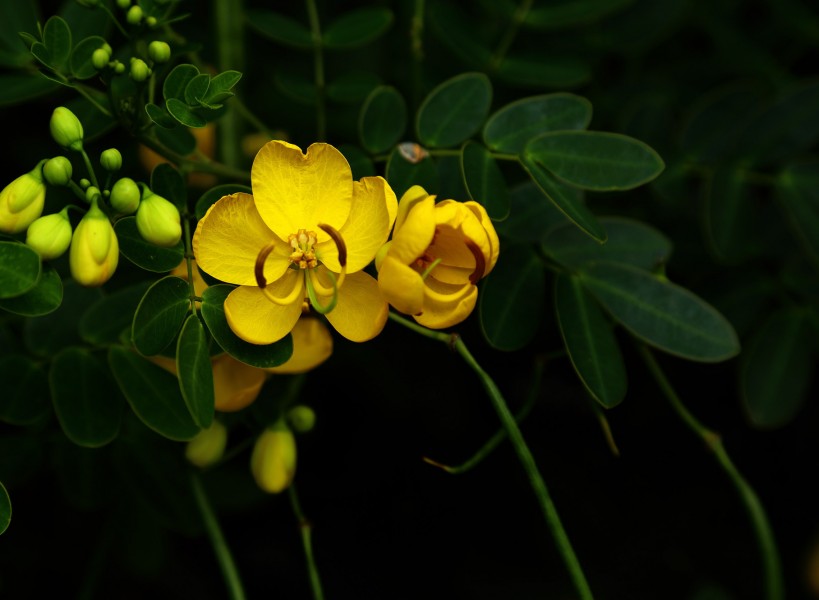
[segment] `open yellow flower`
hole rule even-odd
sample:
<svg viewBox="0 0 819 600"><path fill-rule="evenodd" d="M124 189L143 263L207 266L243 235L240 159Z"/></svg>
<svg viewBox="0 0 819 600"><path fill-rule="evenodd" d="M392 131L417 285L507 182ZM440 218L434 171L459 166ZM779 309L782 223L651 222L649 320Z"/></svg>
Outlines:
<svg viewBox="0 0 819 600"><path fill-rule="evenodd" d="M312 144L304 154L299 147L276 139L266 144L255 157L251 173L253 195L238 193L223 197L211 207L198 224L193 241L194 254L201 268L215 278L238 286L228 297L224 306L228 323L237 336L251 343L268 344L279 340L292 330L302 314L302 307L306 299L315 311L323 314L340 334L353 341L366 341L380 333L386 321L388 308L375 279L363 271L386 240L397 212L396 197L382 177L368 177L353 181L350 167L343 155L331 145L322 143Z"/></svg>
<svg viewBox="0 0 819 600"><path fill-rule="evenodd" d="M377 261L379 287L389 303L401 312L412 315L419 324L435 329L450 327L464 320L474 308L477 298L477 281L491 272L498 258L499 240L494 228L484 208L474 201L462 202L444 200L436 204L435 198L419 186L412 186L400 199L393 238L379 253Z"/></svg>

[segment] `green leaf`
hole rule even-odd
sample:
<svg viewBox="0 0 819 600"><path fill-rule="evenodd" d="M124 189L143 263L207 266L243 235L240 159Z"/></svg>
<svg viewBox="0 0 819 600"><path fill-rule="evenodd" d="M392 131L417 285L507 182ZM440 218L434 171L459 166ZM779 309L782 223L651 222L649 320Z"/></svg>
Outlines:
<svg viewBox="0 0 819 600"><path fill-rule="evenodd" d="M557 0L545 6L534 7L527 12L522 24L540 30L549 31L574 27L591 23L618 11L631 4L634 0Z"/></svg>
<svg viewBox="0 0 819 600"><path fill-rule="evenodd" d="M224 196L230 195L236 193L243 193L252 194L252 189L248 186L235 183L229 183L216 186L211 188L198 199L195 208L195 215L198 221L202 219L210 207Z"/></svg>
<svg viewBox="0 0 819 600"><path fill-rule="evenodd" d="M184 100L185 96L185 91L190 81L199 74L198 68L191 64L184 63L178 65L167 75L163 84L163 96L165 100L173 99Z"/></svg>
<svg viewBox="0 0 819 600"><path fill-rule="evenodd" d="M59 86L52 81L43 77L39 72L32 74L4 73L0 75L0 107L8 106L18 104L54 91Z"/></svg>
<svg viewBox="0 0 819 600"><path fill-rule="evenodd" d="M185 104L194 105L200 100L206 97L210 84L210 76L204 73L192 77L185 88L184 97Z"/></svg>
<svg viewBox="0 0 819 600"><path fill-rule="evenodd" d="M704 226L707 240L714 255L723 261L737 262L748 256L753 240L749 239L749 232L752 232L753 206L752 198L748 197L748 187L745 180L743 167L735 166L718 166L712 176L707 182Z"/></svg>
<svg viewBox="0 0 819 600"><path fill-rule="evenodd" d="M187 186L185 180L179 171L172 165L168 163L160 163L152 170L150 188L154 193L166 199L175 205L181 212L185 210L187 206Z"/></svg>
<svg viewBox="0 0 819 600"><path fill-rule="evenodd" d="M149 102L145 107L146 112L151 120L162 129L173 129L177 127L178 123L168 112L158 105ZM159 134L160 129L155 132Z"/></svg>
<svg viewBox="0 0 819 600"><path fill-rule="evenodd" d="M63 104L74 113L83 125L84 133L83 139L84 143L90 143L113 129L118 123L115 118L102 113L98 107L81 95ZM115 113L106 94L92 88L86 88L86 94L90 95L98 105L102 106L108 111L110 115Z"/></svg>
<svg viewBox="0 0 819 600"><path fill-rule="evenodd" d="M12 513L11 501L5 487L3 485L0 481L0 535L2 535L7 529L11 521Z"/></svg>
<svg viewBox="0 0 819 600"><path fill-rule="evenodd" d="M16 314L29 317L39 317L52 312L58 308L62 302L63 292L62 280L54 268L49 265L44 265L42 273L36 285L24 293L14 297L0 300L0 309Z"/></svg>
<svg viewBox="0 0 819 600"><path fill-rule="evenodd" d="M462 60L478 69L485 68L492 55L492 50L475 35L475 30L481 25L461 10L457 3L443 3L437 2L431 4L429 8L429 20L430 28L437 38Z"/></svg>
<svg viewBox="0 0 819 600"><path fill-rule="evenodd" d="M365 45L375 40L388 30L394 18L391 10L383 7L373 7L354 10L344 15L330 24L323 33L322 42L324 46L331 49L344 48L351 48Z"/></svg>
<svg viewBox="0 0 819 600"><path fill-rule="evenodd" d="M148 271L159 273L168 272L177 266L184 257L184 247L181 240L176 246L169 248L159 247L144 240L137 230L135 217L125 217L117 221L114 228L118 238L121 253L137 266Z"/></svg>
<svg viewBox="0 0 819 600"><path fill-rule="evenodd" d="M364 101L376 87L378 87L382 80L374 73L358 71L343 73L327 84L326 89L327 98L336 102L350 104L358 104Z"/></svg>
<svg viewBox="0 0 819 600"><path fill-rule="evenodd" d="M406 127L407 111L405 102L401 94L394 88L390 86L379 86L372 91L362 106L358 123L359 136L363 147L372 154L384 152L396 144L404 134Z"/></svg>
<svg viewBox="0 0 819 600"><path fill-rule="evenodd" d="M4 299L22 295L36 285L41 275L41 262L39 256L33 249L22 243L10 241L0 241L0 299Z"/></svg>
<svg viewBox="0 0 819 600"><path fill-rule="evenodd" d="M55 66L52 66L54 62L50 52L44 43L38 41L32 44L30 51L33 56L42 64L50 69L57 70ZM42 75L65 86L65 82L55 78L48 74L42 72Z"/></svg>
<svg viewBox="0 0 819 600"><path fill-rule="evenodd" d="M416 162L407 159L402 152L402 145L395 147L388 158L385 170L385 176L396 195L400 199L404 192L413 185L420 185L429 193L437 193L437 173L435 165L431 157L427 156Z"/></svg>
<svg viewBox="0 0 819 600"><path fill-rule="evenodd" d="M61 17L54 15L49 18L43 29L43 43L47 48L50 60L50 64L46 65L51 67L56 71L60 71L67 65L71 52L72 46L71 31L67 22Z"/></svg>
<svg viewBox="0 0 819 600"><path fill-rule="evenodd" d="M559 275L555 282L555 308L559 327L568 354L573 366L581 381L593 398L606 408L614 407L622 401L626 394L627 380L624 362L611 324L606 318L599 306L582 287L578 279L573 276Z"/></svg>
<svg viewBox="0 0 819 600"><path fill-rule="evenodd" d="M215 404L213 374L210 359L207 333L198 315L192 314L186 320L178 339L176 355L176 361L178 377L181 393L195 424L201 428L209 428L214 418Z"/></svg>
<svg viewBox="0 0 819 600"><path fill-rule="evenodd" d="M483 130L483 139L488 147L499 152L516 154L522 152L527 142L545 132L561 130L581 130L587 128L592 116L592 105L586 98L569 93L556 93L524 98L508 104L493 114L488 120Z"/></svg>
<svg viewBox="0 0 819 600"><path fill-rule="evenodd" d="M504 245L494 269L484 280L479 293L478 306L481 330L491 346L499 350L510 351L519 350L532 341L537 333L544 310L545 296L545 280L544 267L530 245Z"/></svg>
<svg viewBox="0 0 819 600"><path fill-rule="evenodd" d="M88 350L72 347L62 351L54 357L49 373L49 385L56 415L66 437L77 445L92 448L100 447L109 443L116 438L120 427L122 411L122 403L115 385L107 369Z"/></svg>
<svg viewBox="0 0 819 600"><path fill-rule="evenodd" d="M496 231L503 239L512 239L522 243L539 243L543 236L554 228L571 223L564 214L551 202L546 200L543 193L531 179L515 186L510 191L510 214L508 218L495 224ZM582 204L583 191L573 188L565 188L564 191L571 197L573 202Z"/></svg>
<svg viewBox="0 0 819 600"><path fill-rule="evenodd" d="M577 195L556 179L544 168L524 154L521 158L521 163L541 191L552 204L558 209L573 223L588 235L601 243L606 240L606 231L587 207L579 201Z"/></svg>
<svg viewBox="0 0 819 600"><path fill-rule="evenodd" d="M815 260L819 260L819 163L803 163L785 167L777 177L776 195L779 202L788 218L788 222L797 235L804 248L812 255Z"/></svg>
<svg viewBox="0 0 819 600"><path fill-rule="evenodd" d="M741 360L741 387L743 403L752 425L769 428L784 426L792 420L805 402L815 362L811 352L811 330L802 310L787 308L776 311L758 326L750 340Z"/></svg>
<svg viewBox="0 0 819 600"><path fill-rule="evenodd" d="M151 285L143 297L134 315L132 330L132 337L134 345L141 354L148 356L159 354L163 350L176 338L190 308L190 291L188 282L176 276L166 276Z"/></svg>
<svg viewBox="0 0 819 600"><path fill-rule="evenodd" d="M196 127L194 128L204 127L207 123L206 119L195 112L193 108L182 101L174 98L166 100L166 108L172 117L182 124L188 127Z"/></svg>
<svg viewBox="0 0 819 600"><path fill-rule="evenodd" d="M166 438L177 441L190 441L200 430L193 421L180 392L178 379L162 368L126 348L115 346L109 349L108 358L111 369L123 394L137 417L148 427Z"/></svg>
<svg viewBox="0 0 819 600"><path fill-rule="evenodd" d="M604 227L608 237L605 244L600 244L590 238L571 224L553 229L542 238L542 249L546 254L568 269L576 269L593 262L605 261L627 264L648 271L654 271L667 262L671 254L672 248L671 241L662 233L649 225L632 219L617 217L603 217L598 221Z"/></svg>
<svg viewBox="0 0 819 600"><path fill-rule="evenodd" d="M613 263L600 262L587 265L579 273L580 282L595 296L611 315L637 338L661 350L686 359L703 362L718 362L732 357L740 351L739 341L731 324L713 307L688 290L634 267Z"/></svg>
<svg viewBox="0 0 819 600"><path fill-rule="evenodd" d="M302 104L313 106L317 103L318 93L317 95L315 84L304 72L286 68L278 69L274 74L273 80L276 85L281 91L292 99Z"/></svg>
<svg viewBox="0 0 819 600"><path fill-rule="evenodd" d="M6 354L0 358L0 381L3 381L3 393L0 397L0 421L20 426L32 425L42 420L50 411L49 393L46 374L39 364L27 357L19 354Z"/></svg>
<svg viewBox="0 0 819 600"><path fill-rule="evenodd" d="M201 313L210 333L222 349L236 359L251 366L262 368L266 368L278 366L290 359L293 349L292 338L289 334L281 340L269 345L259 345L251 344L237 337L229 327L224 312L224 303L229 293L233 290L234 286L221 284L208 287L202 294Z"/></svg>
<svg viewBox="0 0 819 600"><path fill-rule="evenodd" d="M246 20L249 27L268 39L281 44L295 48L308 49L313 47L312 35L309 30L300 22L272 11L259 9L246 10Z"/></svg>
<svg viewBox="0 0 819 600"><path fill-rule="evenodd" d="M71 72L76 79L88 79L98 74L97 70L92 63L92 54L106 43L105 39L99 36L91 36L84 39L78 44L74 48L71 54L70 63Z"/></svg>
<svg viewBox="0 0 819 600"><path fill-rule="evenodd" d="M465 73L447 80L431 91L421 104L416 117L416 129L420 143L434 147L447 147L460 144L478 131L488 115L492 97L492 88L490 80L482 73Z"/></svg>
<svg viewBox="0 0 819 600"><path fill-rule="evenodd" d="M588 63L573 56L548 56L541 55L530 57L517 57L511 56L504 59L497 71L498 78L510 84L527 87L548 88L559 88L563 89L575 87L585 83L591 79L592 71Z"/></svg>
<svg viewBox="0 0 819 600"><path fill-rule="evenodd" d="M168 128L162 127L154 129L158 141L171 150L182 156L187 156L195 151L197 142L195 137L189 128L182 126L168 114L160 109L158 109L163 115L171 119L173 127Z"/></svg>
<svg viewBox="0 0 819 600"><path fill-rule="evenodd" d="M147 281L143 281L112 293L101 298L89 306L80 319L78 325L80 337L87 343L100 346L114 344L121 341L124 331L130 337L134 316L141 300L151 283Z"/></svg>
<svg viewBox="0 0 819 600"><path fill-rule="evenodd" d="M633 138L616 133L584 131L559 131L542 134L528 143L524 150L525 156L544 167L564 182L587 190L606 191L631 189L652 180L662 172L664 164L659 155L647 145Z"/></svg>
<svg viewBox="0 0 819 600"><path fill-rule="evenodd" d="M24 47L20 45L16 35L34 37L25 32L36 30L38 23L38 4L25 0L8 0L0 3L0 51L4 59L1 65L13 68L22 66L29 61L28 49L30 43Z"/></svg>
<svg viewBox="0 0 819 600"><path fill-rule="evenodd" d="M490 218L494 220L503 220L509 215L510 209L508 187L501 171L491 153L481 144L469 141L462 147L461 165L464 181L470 197L485 208Z"/></svg>
<svg viewBox="0 0 819 600"><path fill-rule="evenodd" d="M23 330L23 339L28 350L32 353L40 356L49 357L55 354L60 350L67 347L81 344L77 323L87 308L101 297L102 293L99 288L90 288L82 287L72 280L64 280L63 285L63 300L58 309L46 315L32 319L25 319Z"/></svg>
<svg viewBox="0 0 819 600"><path fill-rule="evenodd" d="M234 95L230 90L238 83L242 76L241 72L233 70L227 70L216 75L210 79L208 91L204 99L208 104L218 104Z"/></svg>

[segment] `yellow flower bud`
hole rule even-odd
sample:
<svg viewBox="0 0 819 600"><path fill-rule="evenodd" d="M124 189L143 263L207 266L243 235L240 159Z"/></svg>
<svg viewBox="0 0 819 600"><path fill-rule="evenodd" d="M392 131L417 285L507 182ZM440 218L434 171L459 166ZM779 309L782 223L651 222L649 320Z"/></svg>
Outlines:
<svg viewBox="0 0 819 600"><path fill-rule="evenodd" d="M139 233L145 240L158 246L167 247L176 245L181 238L181 220L177 208L170 202L164 198L153 193L146 187L136 215L136 222Z"/></svg>
<svg viewBox="0 0 819 600"><path fill-rule="evenodd" d="M106 52L103 48L97 48L92 54L91 62L95 69L101 70L107 66L110 60L110 54Z"/></svg>
<svg viewBox="0 0 819 600"><path fill-rule="evenodd" d="M143 16L143 12L140 6L136 5L132 5L128 10L126 16L126 20L129 24L134 25L138 25L142 20Z"/></svg>
<svg viewBox="0 0 819 600"><path fill-rule="evenodd" d="M136 58L131 60L130 75L134 81L139 82L145 81L151 75L151 70L145 62L141 59Z"/></svg>
<svg viewBox="0 0 819 600"><path fill-rule="evenodd" d="M122 165L122 156L119 150L115 148L109 148L102 152L100 158L100 163L103 168L108 171L118 171Z"/></svg>
<svg viewBox="0 0 819 600"><path fill-rule="evenodd" d="M82 150L82 143L84 134L82 125L74 113L67 108L62 106L56 108L53 113L50 122L50 128L51 134L55 141L62 146L77 151Z"/></svg>
<svg viewBox="0 0 819 600"><path fill-rule="evenodd" d="M156 63L163 63L168 61L171 56L171 48L166 42L155 40L150 43L148 47L148 57Z"/></svg>
<svg viewBox="0 0 819 600"><path fill-rule="evenodd" d="M112 207L120 214L129 215L134 213L139 208L141 194L137 184L130 178L125 177L116 181L113 186L109 197L109 201Z"/></svg>
<svg viewBox="0 0 819 600"><path fill-rule="evenodd" d="M119 252L118 241L114 230L108 218L97 205L95 200L91 208L80 222L74 232L70 249L70 268L73 278L83 286L98 286L104 284L113 274L118 264Z"/></svg>
<svg viewBox="0 0 819 600"><path fill-rule="evenodd" d="M27 231L26 244L37 252L43 260L51 260L59 257L68 250L72 237L72 228L65 208L61 212L40 217L31 224Z"/></svg>
<svg viewBox="0 0 819 600"><path fill-rule="evenodd" d="M289 410L287 414L287 419L294 429L299 433L305 433L310 431L314 428L316 419L315 411L311 408L305 405L296 405Z"/></svg>
<svg viewBox="0 0 819 600"><path fill-rule="evenodd" d="M33 170L17 178L0 191L0 231L6 233L18 233L24 230L36 219L41 215L43 210L46 190L41 172L41 167L45 161L41 161Z"/></svg>
<svg viewBox="0 0 819 600"><path fill-rule="evenodd" d="M187 444L185 451L186 459L195 466L202 468L209 466L221 459L226 448L228 433L226 428L220 421L214 420L209 428L201 431L191 440Z"/></svg>
<svg viewBox="0 0 819 600"><path fill-rule="evenodd" d="M296 466L296 446L294 434L280 421L272 427L265 430L256 441L251 458L251 471L258 486L264 491L270 493L278 493L284 491L290 484L295 474Z"/></svg>
<svg viewBox="0 0 819 600"><path fill-rule="evenodd" d="M47 161L43 167L42 171L46 181L51 185L60 186L64 186L68 184L72 177L73 173L73 168L71 163L65 156L57 156Z"/></svg>

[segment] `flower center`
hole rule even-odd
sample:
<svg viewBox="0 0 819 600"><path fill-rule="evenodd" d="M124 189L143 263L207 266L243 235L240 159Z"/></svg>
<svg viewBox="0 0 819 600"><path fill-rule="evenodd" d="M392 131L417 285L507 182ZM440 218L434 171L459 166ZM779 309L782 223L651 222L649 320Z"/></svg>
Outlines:
<svg viewBox="0 0 819 600"><path fill-rule="evenodd" d="M300 269L311 269L317 267L318 263L314 249L317 239L315 232L303 229L299 229L297 233L288 235L288 241L293 250L289 257L292 265Z"/></svg>

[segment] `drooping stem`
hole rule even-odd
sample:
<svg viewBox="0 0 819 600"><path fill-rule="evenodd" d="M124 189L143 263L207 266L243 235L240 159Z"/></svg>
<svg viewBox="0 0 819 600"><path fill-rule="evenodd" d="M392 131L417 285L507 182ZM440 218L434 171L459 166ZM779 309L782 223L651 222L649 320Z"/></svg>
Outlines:
<svg viewBox="0 0 819 600"><path fill-rule="evenodd" d="M244 68L243 25L244 21L243 10L243 0L213 0L216 27L217 33L219 66L221 71L232 69L241 72ZM242 132L240 119L234 102L230 101L226 103L226 112L219 121L219 145L222 161L229 166L236 167L241 164L241 156L240 141Z"/></svg>
<svg viewBox="0 0 819 600"><path fill-rule="evenodd" d="M457 334L449 334L432 331L392 312L388 316L394 321L429 338L445 343L458 353L479 378L497 413L522 466L528 477L536 498L573 582L576 590L581 600L592 600L593 596L578 559L575 553L532 454L522 434L499 389L489 374L484 371L471 354L463 341Z"/></svg>
<svg viewBox="0 0 819 600"><path fill-rule="evenodd" d="M325 141L326 137L325 87L324 66L322 47L322 41L319 18L315 0L307 0L307 7L309 19L314 53L314 78L316 89L317 115L317 131L318 141Z"/></svg>
<svg viewBox="0 0 819 600"><path fill-rule="evenodd" d="M780 559L772 529L760 500L755 491L734 465L723 445L720 435L704 426L684 405L651 352L645 345L640 345L639 350L651 374L677 414L693 432L702 438L734 485L749 514L762 557L764 571L766 598L770 600L782 600L784 596L784 585L782 577Z"/></svg>
<svg viewBox="0 0 819 600"><path fill-rule="evenodd" d="M218 522L203 487L198 474L191 470L190 475L191 487L204 524L225 580L230 600L245 600L245 595L239 574Z"/></svg>
<svg viewBox="0 0 819 600"><path fill-rule="evenodd" d="M295 485L291 483L288 492L293 510L299 525L309 576L311 588L314 600L322 600L324 598L319 574L313 553L311 536L312 530L312 526L309 521L305 517L302 511L296 490Z"/></svg>
<svg viewBox="0 0 819 600"><path fill-rule="evenodd" d="M491 72L496 71L502 63L517 34L519 28L521 24L525 19L532 5L532 0L522 0L514 12L505 32L489 61L487 69Z"/></svg>
<svg viewBox="0 0 819 600"><path fill-rule="evenodd" d="M250 182L250 174L245 170L239 169L214 161L192 160L172 151L152 137L145 135L141 135L137 138L139 142L153 150L175 164L181 169L187 172L199 172L210 173L219 176L246 182Z"/></svg>

